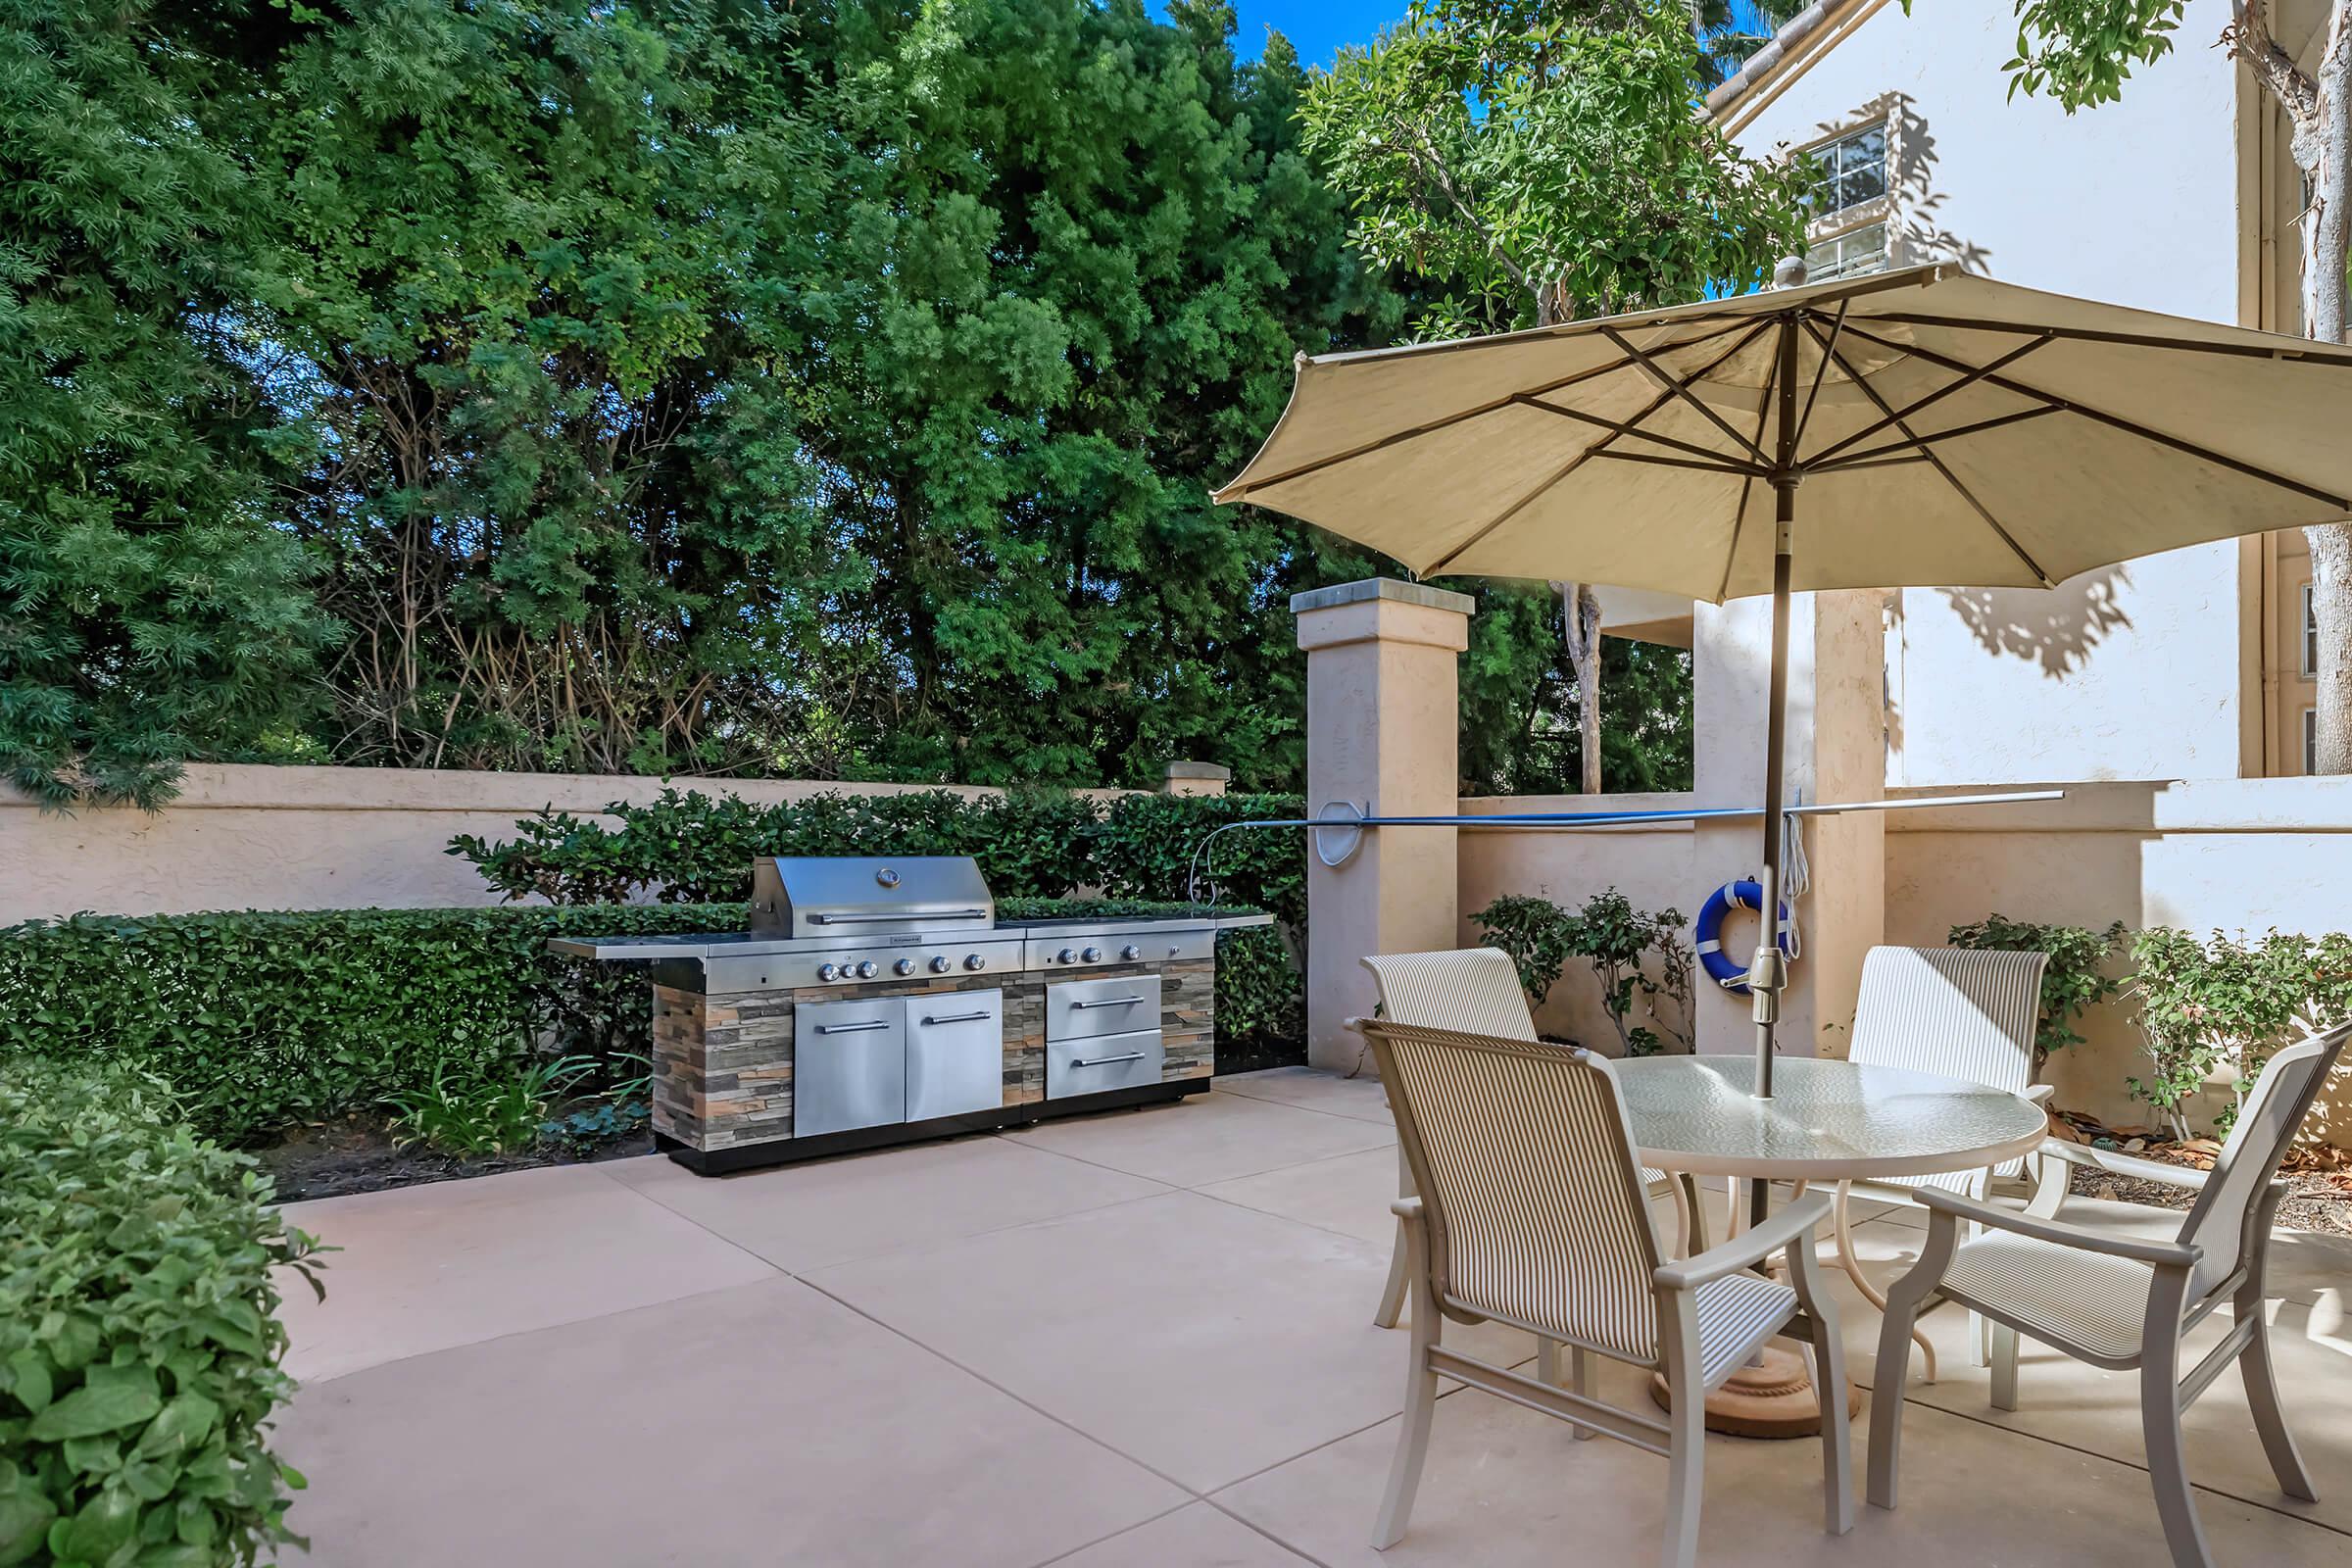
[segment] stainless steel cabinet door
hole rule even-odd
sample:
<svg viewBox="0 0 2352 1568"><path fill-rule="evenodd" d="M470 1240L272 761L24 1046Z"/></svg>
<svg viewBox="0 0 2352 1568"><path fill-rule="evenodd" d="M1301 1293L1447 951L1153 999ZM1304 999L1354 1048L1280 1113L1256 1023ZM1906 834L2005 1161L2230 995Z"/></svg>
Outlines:
<svg viewBox="0 0 2352 1568"><path fill-rule="evenodd" d="M906 1120L906 1005L901 998L799 1004L796 1008L794 1034L794 1136L798 1138Z"/></svg>
<svg viewBox="0 0 2352 1568"><path fill-rule="evenodd" d="M1161 1081L1165 1055L1161 1031L1156 1028L1125 1034L1093 1036L1069 1041L1048 1042L1047 1094L1050 1100L1103 1091L1156 1084Z"/></svg>
<svg viewBox="0 0 2352 1568"><path fill-rule="evenodd" d="M904 1001L906 1018L906 1118L909 1122L1001 1106L1004 1096L1004 1013L1002 989L910 996Z"/></svg>

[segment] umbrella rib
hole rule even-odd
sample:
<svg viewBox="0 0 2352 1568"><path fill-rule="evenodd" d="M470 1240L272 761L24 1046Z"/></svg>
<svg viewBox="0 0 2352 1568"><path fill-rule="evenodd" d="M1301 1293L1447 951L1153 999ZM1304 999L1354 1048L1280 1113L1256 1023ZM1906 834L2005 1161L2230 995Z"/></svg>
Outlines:
<svg viewBox="0 0 2352 1568"><path fill-rule="evenodd" d="M2000 375L1985 376L1987 384L2048 403L2058 409L2179 451L2198 459L2328 505L2339 511L2352 511L2351 500L2143 425L2124 417ZM1915 344L1904 344L1882 338L1858 326L1853 329L1863 339L1953 369L1967 369L1965 364Z"/></svg>
<svg viewBox="0 0 2352 1568"><path fill-rule="evenodd" d="M1254 492L1307 476L1338 464L1363 457L1406 441L1446 429L1458 423L1511 407L1524 397L1545 395L1595 377L1629 368L1625 361L1587 368L1531 390L1514 393L1417 426L1410 427L1261 479L1238 481L1216 492L1212 499L1238 501ZM1677 349L1700 345L1739 330L1751 319L1742 316L1729 324L1676 344Z"/></svg>
<svg viewBox="0 0 2352 1568"><path fill-rule="evenodd" d="M1616 450L1592 451L1592 456L1604 460L1668 466L1704 472L1722 474L1741 471L1729 469L1716 463L1705 463L1690 459ZM1756 475L1742 474L1744 479L1752 479Z"/></svg>
<svg viewBox="0 0 2352 1568"><path fill-rule="evenodd" d="M1797 422L1796 444L1800 447L1837 345L1841 334L1852 300L1850 295L1840 300L1838 312L1833 321L1827 349L1821 357L1801 414ZM1757 439L1760 443L1762 425L1759 421Z"/></svg>
<svg viewBox="0 0 2352 1568"><path fill-rule="evenodd" d="M1527 407L1609 430L1620 436L1652 442L1709 461L1718 471L1762 476L1764 468L1679 438L1636 428L1637 419L1646 417L1672 398L1670 392L1634 421L1618 421L1594 415L1543 402L1538 396L1528 395L1513 399Z"/></svg>
<svg viewBox="0 0 2352 1568"><path fill-rule="evenodd" d="M2329 346L2311 340L2282 337L2279 347L2238 343L2212 343L2193 339L2087 328L2075 328L1898 312L1874 313L1872 319L1941 328L2045 335L2074 340L2122 346L2186 351L2231 357L2280 360L2352 368L2352 355L2324 353Z"/></svg>
<svg viewBox="0 0 2352 1568"><path fill-rule="evenodd" d="M1744 522L1745 512L1754 489L1755 476L1742 478L1740 496L1733 519L1731 538L1727 551L1724 570L1713 602L1720 605L1727 597ZM1780 369L1780 357L1775 355L1759 397L1754 440L1758 445L1774 405L1774 392ZM1830 361L1826 354L1819 368L1824 372ZM1842 301L1838 320L1842 322L1844 306Z"/></svg>
<svg viewBox="0 0 2352 1568"><path fill-rule="evenodd" d="M1644 352L1635 345L1613 326L1603 323L1598 328L1599 332L1637 363L1674 396L1687 403L1736 443L1745 445L1758 464L1768 465L1771 460L1759 447L1745 439L1714 409L1690 391L1687 380L1671 377Z"/></svg>
<svg viewBox="0 0 2352 1568"><path fill-rule="evenodd" d="M2041 587L2054 587L2057 583L2017 541L1933 451L1913 438L1917 449L1930 465L1996 535L2012 554L2029 568ZM1840 355L1838 362L1855 384L1884 413L1891 416L1892 411L1878 391ZM1897 418L1894 424L1907 437L1913 437L1913 432ZM1857 335L1868 339L1870 334L1857 326Z"/></svg>
<svg viewBox="0 0 2352 1568"><path fill-rule="evenodd" d="M1805 466L1809 473L1834 473L1876 465L1876 460L1884 460L1896 453L1912 454L1894 461L1911 462L1924 460L1916 449L1936 443L2063 412L2064 406L2052 403L1873 447L1827 464L1815 461Z"/></svg>
<svg viewBox="0 0 2352 1568"><path fill-rule="evenodd" d="M2043 335L2019 346L1982 367L1919 397L1899 411L1854 432L1817 453L1801 466L1808 468L1836 456L1858 442L1893 426L1903 426L1902 421L1938 402L1997 373L2000 369L2048 344L2053 338ZM1834 342L1828 351L1835 353Z"/></svg>
<svg viewBox="0 0 2352 1568"><path fill-rule="evenodd" d="M1618 438L1613 434L1576 454L1569 462L1422 572L1424 576L1438 573L1569 476L1594 456L1603 453ZM1769 321L1759 321L1743 336L1693 373L1702 377L1739 354L1767 328ZM1669 401L1668 394L1660 393L1636 418L1645 418Z"/></svg>

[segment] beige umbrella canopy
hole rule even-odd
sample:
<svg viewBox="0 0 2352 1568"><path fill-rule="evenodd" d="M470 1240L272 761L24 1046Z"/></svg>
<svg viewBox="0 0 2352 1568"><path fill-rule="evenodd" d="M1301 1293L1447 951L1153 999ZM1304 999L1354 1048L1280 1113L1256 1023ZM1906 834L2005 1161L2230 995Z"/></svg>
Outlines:
<svg viewBox="0 0 2352 1568"><path fill-rule="evenodd" d="M1933 266L1473 340L1300 359L1292 402L1258 455L1215 498L1275 508L1388 554L1417 572L1587 580L1709 600L1776 591L1765 801L1765 909L1776 907L1780 857L1788 591L1909 586L2049 586L2085 570L2179 546L2352 515L2352 349L2047 294ZM1757 1091L1769 1096L1780 959L1766 942L1751 972L1758 1028Z"/></svg>

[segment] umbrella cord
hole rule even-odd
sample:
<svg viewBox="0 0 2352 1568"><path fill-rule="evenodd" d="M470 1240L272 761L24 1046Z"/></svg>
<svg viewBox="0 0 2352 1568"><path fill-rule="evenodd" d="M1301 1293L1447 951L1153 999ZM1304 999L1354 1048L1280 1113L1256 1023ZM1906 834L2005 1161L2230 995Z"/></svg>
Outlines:
<svg viewBox="0 0 2352 1568"><path fill-rule="evenodd" d="M1782 898L1789 907L1788 956L1791 961L1801 956L1802 945L1798 902L1809 889L1809 866L1805 853L1801 817L1791 815L1783 817ZM1802 794L1799 790L1795 804L1802 806Z"/></svg>

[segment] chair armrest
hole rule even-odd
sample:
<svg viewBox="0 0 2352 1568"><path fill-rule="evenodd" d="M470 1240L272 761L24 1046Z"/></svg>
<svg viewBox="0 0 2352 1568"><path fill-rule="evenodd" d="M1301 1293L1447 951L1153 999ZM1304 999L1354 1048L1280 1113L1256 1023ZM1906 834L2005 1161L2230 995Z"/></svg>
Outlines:
<svg viewBox="0 0 2352 1568"><path fill-rule="evenodd" d="M2037 1152L2075 1164L2096 1167L2113 1173L2193 1191L2201 1190L2207 1182L2210 1172L2138 1157L2059 1139L2046 1139Z"/></svg>
<svg viewBox="0 0 2352 1568"><path fill-rule="evenodd" d="M2043 1218L1971 1200L1941 1189L1924 1187L1917 1190L1920 1202L1936 1214L1974 1221L1985 1226L2058 1245L2146 1263L2154 1267L2188 1269L2202 1257L2200 1248L2177 1242L2156 1242L2122 1236L2051 1218Z"/></svg>
<svg viewBox="0 0 2352 1568"><path fill-rule="evenodd" d="M1655 1271L1654 1282L1663 1289L1689 1290L1750 1267L1800 1239L1831 1218L1836 1204L1832 1194L1809 1193L1767 1218L1764 1222L1694 1256L1662 1264Z"/></svg>
<svg viewBox="0 0 2352 1568"><path fill-rule="evenodd" d="M2037 1104L2045 1105L2054 1093L2055 1086L2048 1084L2034 1084L2028 1087L2024 1092L2024 1098Z"/></svg>
<svg viewBox="0 0 2352 1568"><path fill-rule="evenodd" d="M1424 1216L1424 1206L1422 1199L1417 1196L1399 1198L1392 1202L1391 1207L1394 1214L1401 1220L1409 1222L1419 1222Z"/></svg>

